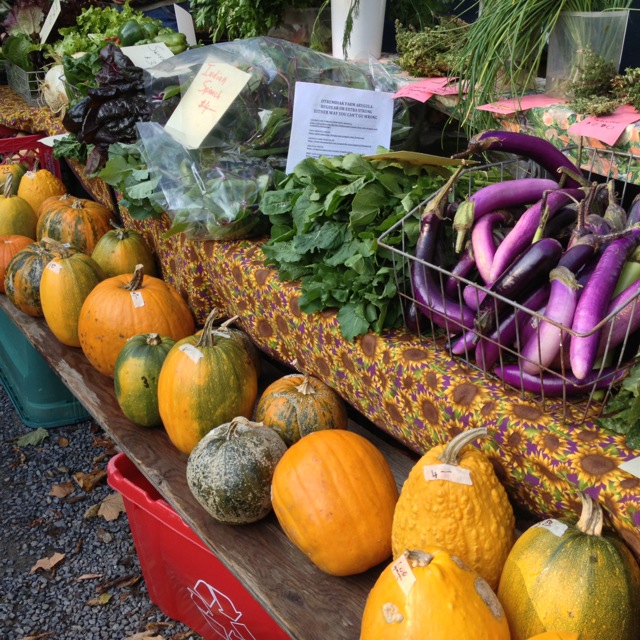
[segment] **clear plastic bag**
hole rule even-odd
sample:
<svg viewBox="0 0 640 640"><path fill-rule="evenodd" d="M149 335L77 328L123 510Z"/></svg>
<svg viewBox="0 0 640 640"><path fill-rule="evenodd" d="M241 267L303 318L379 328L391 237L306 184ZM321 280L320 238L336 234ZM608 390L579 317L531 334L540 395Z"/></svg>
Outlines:
<svg viewBox="0 0 640 640"><path fill-rule="evenodd" d="M300 81L390 92L395 92L399 85L381 64L356 65L284 40L265 36L216 44L190 50L168 59L145 71L145 89L152 108L152 122L137 125L145 160L151 172L160 175L158 199L164 201L173 223L170 233L182 232L195 239L229 240L252 236L264 232L266 221L257 209L261 194L271 186L274 170L285 168L291 130L295 82ZM203 64L212 61L227 63L250 74L250 80L198 149L187 150L163 128ZM405 140L411 131L409 110L404 100L395 100L392 145Z"/></svg>

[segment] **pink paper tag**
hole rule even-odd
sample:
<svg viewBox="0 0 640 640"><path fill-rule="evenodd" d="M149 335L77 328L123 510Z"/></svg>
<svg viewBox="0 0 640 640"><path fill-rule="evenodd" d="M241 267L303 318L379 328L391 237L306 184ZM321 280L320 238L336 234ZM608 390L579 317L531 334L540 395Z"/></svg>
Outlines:
<svg viewBox="0 0 640 640"><path fill-rule="evenodd" d="M478 106L477 109L499 114L511 114L520 111L524 111L536 107L544 107L556 104L563 104L564 100L557 98L553 98L545 94L534 94L516 98L508 99Z"/></svg>
<svg viewBox="0 0 640 640"><path fill-rule="evenodd" d="M569 134L594 138L612 147L629 124L640 120L640 113L634 109L631 105L622 105L615 110L612 114L604 116L588 116L578 122L571 125L567 130Z"/></svg>
<svg viewBox="0 0 640 640"><path fill-rule="evenodd" d="M451 83L451 79L445 78L428 78L416 81L406 85L400 89L394 94L394 98L403 97L409 97L417 100L421 102L425 102L434 95L451 95L459 93L457 85Z"/></svg>

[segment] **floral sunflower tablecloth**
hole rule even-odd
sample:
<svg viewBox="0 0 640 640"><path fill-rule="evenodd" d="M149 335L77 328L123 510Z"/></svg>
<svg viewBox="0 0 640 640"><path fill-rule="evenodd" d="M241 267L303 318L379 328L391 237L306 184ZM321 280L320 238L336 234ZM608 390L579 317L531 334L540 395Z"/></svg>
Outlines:
<svg viewBox="0 0 640 640"><path fill-rule="evenodd" d="M639 456L640 452L627 449L623 437L601 431L589 420L584 420L584 408L568 407L565 415L560 404L543 407L460 361L450 359L443 346L405 331L389 331L381 335L368 334L350 343L342 337L334 312L306 315L298 308L299 284L280 281L275 269L263 265L262 240L225 243L188 241L183 235L162 237L170 225L169 217L144 221L133 220L122 210L124 225L140 230L159 255L164 277L183 293L200 324L215 305L226 315L240 315L239 324L268 355L323 379L354 407L382 430L419 453L469 427L488 426L491 436L482 444L515 502L540 517L558 517L580 511L575 489L581 489L598 498L611 515L611 522L640 556L640 479L618 469L620 462Z"/></svg>

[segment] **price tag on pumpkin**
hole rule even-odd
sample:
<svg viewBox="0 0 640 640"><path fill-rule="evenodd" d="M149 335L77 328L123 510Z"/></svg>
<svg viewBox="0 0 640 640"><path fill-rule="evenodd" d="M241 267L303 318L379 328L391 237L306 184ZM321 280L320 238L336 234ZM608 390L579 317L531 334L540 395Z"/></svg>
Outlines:
<svg viewBox="0 0 640 640"><path fill-rule="evenodd" d="M425 480L430 481L442 480L467 485L472 485L470 470L455 465L443 464L436 465L424 465L423 470Z"/></svg>
<svg viewBox="0 0 640 640"><path fill-rule="evenodd" d="M40 43L44 45L57 19L61 12L61 5L60 0L54 0L40 30Z"/></svg>
<svg viewBox="0 0 640 640"><path fill-rule="evenodd" d="M144 299L141 292L139 291L131 291L131 296L134 307L135 308L143 307L145 305L144 300Z"/></svg>
<svg viewBox="0 0 640 640"><path fill-rule="evenodd" d="M196 364L200 359L204 357L203 353L193 345L189 344L185 344L181 346L180 345L179 350L189 357Z"/></svg>
<svg viewBox="0 0 640 640"><path fill-rule="evenodd" d="M189 149L198 149L206 137L219 121L242 90L250 78L250 74L227 64L208 59L203 64L175 110L165 125L165 130L176 140Z"/></svg>
<svg viewBox="0 0 640 640"><path fill-rule="evenodd" d="M406 555L401 555L398 559L393 562L391 570L403 592L407 595L416 581L416 578L408 561Z"/></svg>
<svg viewBox="0 0 640 640"><path fill-rule="evenodd" d="M567 530L569 526L559 521L551 518L535 524L533 527L541 528L545 528L553 534L558 537L562 537Z"/></svg>
<svg viewBox="0 0 640 640"><path fill-rule="evenodd" d="M57 274L61 272L62 268L62 267L59 262L51 261L47 264L46 268L52 271Z"/></svg>

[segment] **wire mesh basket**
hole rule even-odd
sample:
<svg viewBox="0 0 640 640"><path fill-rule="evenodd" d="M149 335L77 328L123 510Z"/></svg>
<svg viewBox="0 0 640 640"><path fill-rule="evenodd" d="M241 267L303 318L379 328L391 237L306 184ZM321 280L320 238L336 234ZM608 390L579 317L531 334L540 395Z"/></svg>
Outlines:
<svg viewBox="0 0 640 640"><path fill-rule="evenodd" d="M6 63L7 83L15 93L19 95L29 106L42 106L44 103L40 96L40 86L44 79L45 73L43 70L37 71L26 71L7 60Z"/></svg>
<svg viewBox="0 0 640 640"><path fill-rule="evenodd" d="M516 389L521 395L546 407L562 407L562 416L575 420L576 410L584 417L594 417L600 413L613 389L636 362L640 339L632 318L640 318L640 287L623 298L616 298L617 304L610 303L602 320L588 332L581 333L548 318L544 313L549 289L548 278L544 284L533 286L523 297L513 300L494 292L476 273L463 275L450 262L445 266L416 258L414 237L417 222L421 219L428 199L379 237L379 245L390 252L396 265L397 284L407 327L432 341L435 348L445 348L452 358L462 360L468 365L501 382L505 388ZM455 188L457 198L473 195L476 172L492 172L501 182L524 177L546 177L537 165L515 159L510 159L467 168L459 176ZM578 377L573 373L570 358L571 340L598 340L598 359L588 375ZM581 166L599 166L595 158L601 150L580 147ZM615 160L618 167L625 165L628 174L640 168L631 154L623 154ZM413 275L421 267L431 287L417 292ZM544 356L548 335L554 335L557 353L550 363ZM477 310L479 306L494 319L488 326L478 322ZM588 180L600 181L609 179L614 173L603 177L586 170ZM628 180L617 191L626 192ZM526 343L528 357L522 356ZM469 309L474 319L469 323ZM445 233L444 242L451 240Z"/></svg>

